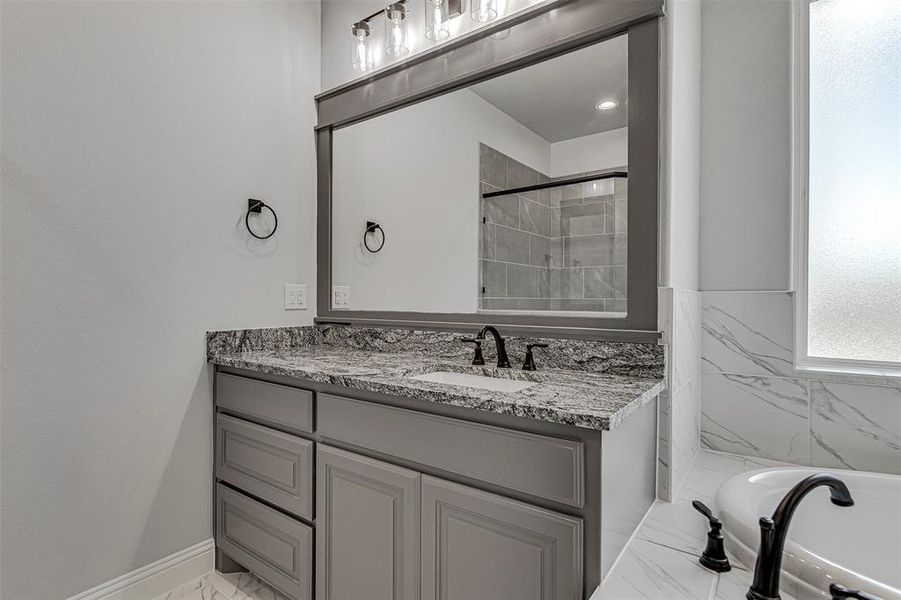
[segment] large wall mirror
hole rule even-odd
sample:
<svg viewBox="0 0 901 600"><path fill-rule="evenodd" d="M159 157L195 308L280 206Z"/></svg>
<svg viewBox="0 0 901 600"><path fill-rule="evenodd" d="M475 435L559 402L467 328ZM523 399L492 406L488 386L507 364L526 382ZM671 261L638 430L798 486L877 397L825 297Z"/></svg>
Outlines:
<svg viewBox="0 0 901 600"><path fill-rule="evenodd" d="M554 10L513 26L505 37L491 36L417 61L408 66L319 96L319 133L319 320L456 327L483 322L578 332L618 329L620 337L656 333L658 174L658 24L661 2L639 0L629 3L565 2Z"/></svg>
<svg viewBox="0 0 901 600"><path fill-rule="evenodd" d="M333 285L349 288L349 305L331 307L361 310L451 313L603 313L616 318L627 314L628 92L628 35L621 36L340 129L333 133L332 266ZM363 236L369 221L382 227Z"/></svg>

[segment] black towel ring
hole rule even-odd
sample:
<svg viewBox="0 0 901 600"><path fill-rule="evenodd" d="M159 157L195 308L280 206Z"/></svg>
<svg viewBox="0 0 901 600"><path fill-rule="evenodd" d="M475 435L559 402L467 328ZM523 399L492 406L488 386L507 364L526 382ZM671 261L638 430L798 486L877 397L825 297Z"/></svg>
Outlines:
<svg viewBox="0 0 901 600"><path fill-rule="evenodd" d="M377 253L384 247L386 239L384 230L377 222L368 221L366 229L363 235L363 244L370 253ZM373 249L369 244L368 239L368 235L376 232L377 230L381 232L381 243L377 248Z"/></svg>
<svg viewBox="0 0 901 600"><path fill-rule="evenodd" d="M271 207L260 200L252 199L248 199L248 209L245 218L245 224L250 234L257 239L264 240L270 238L276 232L278 225L278 219L276 213ZM249 220L251 213L261 214L264 207L271 212L274 219L274 225L271 231L267 235L263 236L257 234L250 228Z"/></svg>

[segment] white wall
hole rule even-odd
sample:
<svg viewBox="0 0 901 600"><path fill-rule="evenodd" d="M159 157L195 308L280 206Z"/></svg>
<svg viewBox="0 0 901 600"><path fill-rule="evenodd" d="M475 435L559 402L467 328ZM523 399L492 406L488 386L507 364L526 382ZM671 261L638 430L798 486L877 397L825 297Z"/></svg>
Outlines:
<svg viewBox="0 0 901 600"><path fill-rule="evenodd" d="M386 7L386 2L374 0L322 0L322 89L326 90L364 76L351 67L351 24ZM413 0L407 5L411 8L406 21L410 53L399 60L384 54L384 20L381 16L371 22L375 69L379 69L440 45L425 38L424 0ZM464 0L464 15L451 20L449 24L450 37L449 42L484 26L470 18L469 9L472 0ZM548 0L497 0L501 16L508 16L543 3Z"/></svg>
<svg viewBox="0 0 901 600"><path fill-rule="evenodd" d="M557 142L550 145L550 176L555 177L606 169L625 167L628 162L628 127L621 128Z"/></svg>
<svg viewBox="0 0 901 600"><path fill-rule="evenodd" d="M203 336L206 329L310 323L312 312L283 312L282 284L305 281L314 299L314 171L312 95L319 85L319 8L316 2L6 2L2 5L2 337L2 490L0 548L3 598L62 598L76 593L211 537L211 389ZM269 243L250 240L241 222L248 197L263 198L278 210L280 229Z"/></svg>
<svg viewBox="0 0 901 600"><path fill-rule="evenodd" d="M658 493L665 499L672 499L699 449L701 300L698 292L699 230L701 30L701 4L699 0L676 0L669 3L664 25L664 78L662 120L662 157L660 237L661 263L659 305L659 326L669 347L667 366L667 390L660 396L658 421L660 436Z"/></svg>
<svg viewBox="0 0 901 600"><path fill-rule="evenodd" d="M732 0L703 2L702 68L700 281L702 290L786 290L790 285L791 222L790 172L790 2L783 0Z"/></svg>
<svg viewBox="0 0 901 600"><path fill-rule="evenodd" d="M469 90L461 90L335 131L333 150L333 271L334 285L351 286L351 309L398 310L429 312L473 312L477 311L479 211L479 141L545 174L550 166L550 146L545 140ZM360 244L367 219L381 223L387 235L386 247L377 254L370 254Z"/></svg>

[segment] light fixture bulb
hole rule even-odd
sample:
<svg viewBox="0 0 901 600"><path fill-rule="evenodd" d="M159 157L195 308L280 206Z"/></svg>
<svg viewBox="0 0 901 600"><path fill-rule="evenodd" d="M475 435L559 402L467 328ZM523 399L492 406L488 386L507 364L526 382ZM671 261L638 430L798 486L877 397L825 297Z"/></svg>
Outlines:
<svg viewBox="0 0 901 600"><path fill-rule="evenodd" d="M366 72L373 69L374 65L371 55L370 42L370 28L367 22L361 21L352 25L351 29L353 37L352 58L352 65L354 69L362 72Z"/></svg>
<svg viewBox="0 0 901 600"><path fill-rule="evenodd" d="M596 109L602 111L611 110L617 107L619 103L614 100L604 100L606 101L601 101L596 104Z"/></svg>
<svg viewBox="0 0 901 600"><path fill-rule="evenodd" d="M436 41L441 41L447 39L450 35L447 23L446 9L444 0L425 0L426 4L426 37L431 40Z"/></svg>
<svg viewBox="0 0 901 600"><path fill-rule="evenodd" d="M406 25L404 21L406 17L406 8L404 4L399 2L387 6L385 10L386 20L385 25L386 29L385 36L386 43L385 50L387 54L394 57L398 57L406 55L409 51L406 42Z"/></svg>
<svg viewBox="0 0 901 600"><path fill-rule="evenodd" d="M471 12L471 18L475 21L482 23L493 21L498 17L497 0L472 0L473 4L473 8Z"/></svg>

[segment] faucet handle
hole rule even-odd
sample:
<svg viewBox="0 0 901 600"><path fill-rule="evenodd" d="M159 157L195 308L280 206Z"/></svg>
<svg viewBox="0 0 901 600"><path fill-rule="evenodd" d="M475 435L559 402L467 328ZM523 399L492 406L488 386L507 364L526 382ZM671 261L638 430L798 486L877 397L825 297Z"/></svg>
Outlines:
<svg viewBox="0 0 901 600"><path fill-rule="evenodd" d="M877 597L867 593L856 590L851 590L837 583L832 583L829 588L833 600L840 600L848 598L863 600L879 600Z"/></svg>
<svg viewBox="0 0 901 600"><path fill-rule="evenodd" d="M708 519L710 527L718 531L722 528L722 522L715 516L710 508L702 502L698 500L694 500L692 503L692 507Z"/></svg>
<svg viewBox="0 0 901 600"><path fill-rule="evenodd" d="M523 365L521 370L532 371L538 370L535 364L532 348L548 348L548 343L533 343L526 345L526 353Z"/></svg>
<svg viewBox="0 0 901 600"><path fill-rule="evenodd" d="M722 532L722 521L714 515L711 509L699 500L694 500L691 505L699 512L708 519L710 528L707 534L707 541L706 546L699 559L701 565L716 572L726 572L732 569L724 548L724 540Z"/></svg>
<svg viewBox="0 0 901 600"><path fill-rule="evenodd" d="M484 357L483 357L481 345L483 338L470 338L466 337L459 340L465 343L471 343L475 344L475 353L471 364L477 366L485 365Z"/></svg>

